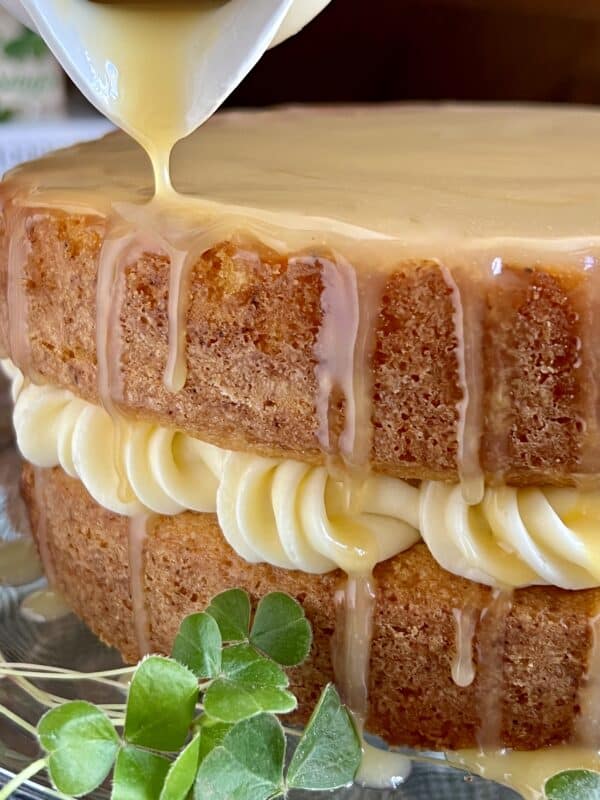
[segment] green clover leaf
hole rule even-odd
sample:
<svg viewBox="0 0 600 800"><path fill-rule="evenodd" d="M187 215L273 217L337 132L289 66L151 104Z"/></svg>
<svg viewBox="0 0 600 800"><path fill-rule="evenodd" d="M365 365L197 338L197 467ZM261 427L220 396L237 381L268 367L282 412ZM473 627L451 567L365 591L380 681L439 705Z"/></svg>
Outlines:
<svg viewBox="0 0 600 800"><path fill-rule="evenodd" d="M214 597L205 612L213 617L218 625L224 642L238 642L248 639L250 616L250 600L248 594L240 589L231 589L223 592Z"/></svg>
<svg viewBox="0 0 600 800"><path fill-rule="evenodd" d="M37 727L40 743L49 754L48 769L53 784L62 793L73 796L78 796L90 793L102 783L112 768L119 745L119 738L112 724L103 712L90 703L78 700L66 703L49 711L42 716Z"/></svg>
<svg viewBox="0 0 600 800"><path fill-rule="evenodd" d="M110 800L159 800L165 779L169 770L170 762L165 758L154 753L126 744L119 752L117 757L113 779L113 786Z"/></svg>
<svg viewBox="0 0 600 800"><path fill-rule="evenodd" d="M200 737L198 733L181 752L177 758L170 766L163 785L159 800L185 800L194 782L199 762Z"/></svg>
<svg viewBox="0 0 600 800"><path fill-rule="evenodd" d="M289 595L279 592L272 592L261 599L257 608L250 636L251 643L283 666L295 666L303 662L309 654L312 640L311 627L300 604Z"/></svg>
<svg viewBox="0 0 600 800"><path fill-rule="evenodd" d="M246 644L238 644L224 649L222 656L222 675L231 680L249 687L260 685L267 685L286 688L289 684L289 680L283 670L275 662L261 654L253 646Z"/></svg>
<svg viewBox="0 0 600 800"><path fill-rule="evenodd" d="M177 751L183 746L193 719L198 696L198 685L196 677L184 666L171 659L157 656L151 656L144 659L137 668L130 685L126 713L124 733L125 738L129 743L163 751Z"/></svg>
<svg viewBox="0 0 600 800"><path fill-rule="evenodd" d="M199 722L200 741L199 762L202 762L207 755L216 747L221 744L225 737L233 727L233 723L224 723L216 721L204 713Z"/></svg>
<svg viewBox="0 0 600 800"><path fill-rule="evenodd" d="M287 778L288 785L292 788L311 790L331 790L342 787L352 782L360 765L362 754L361 743L350 713L341 703L338 693L334 686L329 684L324 690L294 753L288 769Z"/></svg>
<svg viewBox="0 0 600 800"><path fill-rule="evenodd" d="M556 774L547 781L544 788L545 795L550 800L600 800L600 773L586 770L569 770Z"/></svg>
<svg viewBox="0 0 600 800"><path fill-rule="evenodd" d="M205 697L205 708L208 714L218 721L225 722L237 722L262 712L281 713L289 713L297 707L297 702L293 694L286 690L269 687L261 687L245 688L225 679L217 679L211 686Z"/></svg>
<svg viewBox="0 0 600 800"><path fill-rule="evenodd" d="M173 646L172 657L192 671L196 677L202 679L216 677L221 670L221 656L222 640L220 631L217 623L213 617L206 613L196 613L185 618L181 624Z"/></svg>
<svg viewBox="0 0 600 800"><path fill-rule="evenodd" d="M251 645L241 644L224 649L222 656L222 677L214 680L204 695L204 707L207 714L214 719L226 723L234 723L262 712L286 713L296 708L297 702L293 694L287 690L289 681L282 669L274 662L259 653Z"/></svg>
<svg viewBox="0 0 600 800"><path fill-rule="evenodd" d="M261 714L236 724L218 747L212 750L200 765L194 787L194 800L267 800L283 795L283 768L285 753L285 738L280 722L271 714Z"/></svg>

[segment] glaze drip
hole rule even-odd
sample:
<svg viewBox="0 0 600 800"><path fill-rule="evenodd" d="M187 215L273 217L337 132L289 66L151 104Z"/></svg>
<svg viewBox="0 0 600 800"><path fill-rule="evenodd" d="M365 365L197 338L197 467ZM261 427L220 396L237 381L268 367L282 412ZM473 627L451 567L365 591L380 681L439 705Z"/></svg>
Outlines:
<svg viewBox="0 0 600 800"><path fill-rule="evenodd" d="M453 615L456 627L456 649L451 668L452 679L456 685L463 688L471 685L475 678L475 667L473 659L473 643L479 615L478 610L468 606L462 608L453 608Z"/></svg>
<svg viewBox="0 0 600 800"><path fill-rule="evenodd" d="M140 657L149 653L151 648L149 620L147 611L145 593L145 578L144 555L145 542L149 534L149 527L152 521L152 516L145 514L140 514L130 518L128 540L130 589L134 630Z"/></svg>
<svg viewBox="0 0 600 800"><path fill-rule="evenodd" d="M583 745L600 750L600 613L596 613L589 621L590 644L587 669L579 695L580 713L576 721L575 730L575 741Z"/></svg>
<svg viewBox="0 0 600 800"><path fill-rule="evenodd" d="M502 746L502 699L504 695L504 655L507 625L512 606L512 591L495 589L491 592L489 604L480 613L477 646L477 659L479 676L477 688L478 706L480 710L480 723L477 739L479 745L483 750Z"/></svg>
<svg viewBox="0 0 600 800"><path fill-rule="evenodd" d="M168 355L164 375L164 384L170 392L177 393L184 387L187 375L186 350L186 316L188 308L189 290L189 261L187 253L171 249L170 256L170 275L168 301Z"/></svg>
<svg viewBox="0 0 600 800"><path fill-rule="evenodd" d="M315 372L317 380L317 394L315 402L318 426L317 439L323 452L333 458L339 453L344 461L352 459L356 425L354 387L354 350L359 318L359 305L356 275L353 267L345 260L338 262L323 258L316 261L321 266L322 288L321 301L322 319L314 349L316 360ZM346 404L344 429L336 435L333 429L338 413L336 397L340 392Z"/></svg>
<svg viewBox="0 0 600 800"><path fill-rule="evenodd" d="M7 268L7 304L8 326L7 335L10 358L27 378L31 377L31 350L28 332L28 306L26 290L24 286L26 265L30 249L28 233L28 224L31 214L25 209L19 209L9 204L5 210L5 218L7 226L8 245Z"/></svg>
<svg viewBox="0 0 600 800"><path fill-rule="evenodd" d="M163 384L168 391L175 394L184 389L188 374L187 357L187 317L191 300L191 280L194 268L205 253L220 241L227 239L236 240L229 222L221 223L208 218L188 228L187 224L165 222L162 218L164 211L161 201L154 199L152 213L156 228L154 235L160 235L160 247L169 258L169 285L167 306L168 326L167 349L167 359L163 376ZM168 210L172 215L176 204Z"/></svg>
<svg viewBox="0 0 600 800"><path fill-rule="evenodd" d="M322 319L315 345L317 392L315 403L318 424L317 439L324 453L331 457L340 456L347 473L355 476L359 482L366 477L371 453L372 435L372 402L373 380L372 360L375 344L376 327L385 275L370 274L356 268L339 254L333 259L319 259L323 287L321 297ZM335 401L343 403L343 428L338 434L334 430L339 412Z"/></svg>
<svg viewBox="0 0 600 800"><path fill-rule="evenodd" d="M322 449L329 458L329 471L341 480L346 490L346 508L353 514L360 508L370 466L372 436L373 371L372 366L376 328L385 277L358 271L337 253L335 260L319 259L323 286L321 298L322 320L315 345L317 389L315 401L318 424L317 437ZM376 598L376 591L373 574L349 574L343 592L336 593L337 618L334 651L334 670L344 701L353 712L362 731L368 712L368 691L371 645ZM363 545L363 560L365 569L372 569L376 561L377 542L370 535ZM332 431L336 417L336 399L340 394L343 405L343 427L336 442ZM343 469L337 472L335 458L340 455Z"/></svg>
<svg viewBox="0 0 600 800"><path fill-rule="evenodd" d="M451 294L456 344L456 352L458 372L458 380L462 395L457 405L457 465L464 500L470 505L476 505L482 501L485 489L483 473L480 462L480 448L483 430L483 369L482 344L484 303L483 292L472 286L461 290L461 283L473 281L473 275L465 274L458 269L453 271L442 265L440 269Z"/></svg>
<svg viewBox="0 0 600 800"><path fill-rule="evenodd" d="M509 464L509 439L513 414L510 387L505 371L506 365L501 349L494 340L493 335L494 327L501 322L501 312L495 305L488 309L487 323L484 338L487 358L486 371L484 382L487 395L487 407L485 411L487 462L493 485L503 485L504 477ZM500 257L491 259L490 266L491 278L502 295L497 305L509 302L503 294L502 290L514 286L518 281L513 272L505 269L504 260Z"/></svg>
<svg viewBox="0 0 600 800"><path fill-rule="evenodd" d="M598 376L600 372L600 309L600 267L597 258L589 257L584 259L584 274L582 284L578 294L579 300L579 342L581 385L584 396L581 422L584 429L580 459L581 479L584 485L599 488L598 476L600 472L600 401Z"/></svg>
<svg viewBox="0 0 600 800"><path fill-rule="evenodd" d="M354 713L361 732L367 719L371 644L376 600L376 586L372 575L349 575L343 588L337 591L334 598L336 609L336 630L332 645L332 657L336 679L342 699Z"/></svg>
<svg viewBox="0 0 600 800"><path fill-rule="evenodd" d="M125 468L121 457L126 433L125 424L116 403L123 398L123 390L121 370L121 324L120 317L124 296L124 280L123 269L128 258L132 257L135 244L135 233L129 230L124 220L113 217L108 227L101 249L98 266L96 306L96 343L98 396L103 407L111 417L113 422L113 441L114 463L118 478L118 496L123 503L130 501L125 473Z"/></svg>

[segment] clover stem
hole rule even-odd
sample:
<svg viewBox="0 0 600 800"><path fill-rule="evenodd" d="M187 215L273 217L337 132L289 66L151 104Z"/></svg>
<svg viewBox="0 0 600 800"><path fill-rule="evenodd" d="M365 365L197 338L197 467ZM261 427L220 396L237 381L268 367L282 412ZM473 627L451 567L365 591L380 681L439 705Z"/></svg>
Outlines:
<svg viewBox="0 0 600 800"><path fill-rule="evenodd" d="M201 721L204 715L205 714L201 713L194 718L190 726L190 728L193 734L202 724Z"/></svg>
<svg viewBox="0 0 600 800"><path fill-rule="evenodd" d="M63 675L71 679L89 679L99 677L107 678L113 676L119 676L127 674L131 674L135 671L136 667L130 666L94 672L83 672L50 665L38 664L23 662L10 662L5 660L0 652L0 670L6 670L9 675L15 672L26 673L30 677L29 673L41 671L55 675ZM45 674L44 677L50 677Z"/></svg>
<svg viewBox="0 0 600 800"><path fill-rule="evenodd" d="M55 694L49 693L22 677L11 676L11 680L33 699L41 705L47 708L54 708L68 702L70 698L66 698ZM98 707L102 709L112 721L116 720L116 724L122 724L123 714L126 708L126 704L122 703L116 703L112 704L98 704Z"/></svg>
<svg viewBox="0 0 600 800"><path fill-rule="evenodd" d="M291 728L284 725L282 725L282 727L286 735L296 738L300 738L302 735L302 731L297 729L298 728Z"/></svg>
<svg viewBox="0 0 600 800"><path fill-rule="evenodd" d="M45 707L51 708L66 702L66 698L61 697L47 692L44 690L39 688L29 681L21 677L11 676L11 680L31 697Z"/></svg>
<svg viewBox="0 0 600 800"><path fill-rule="evenodd" d="M0 705L0 714L9 719L23 729L33 736L37 736L36 728L24 719L12 711L4 705Z"/></svg>
<svg viewBox="0 0 600 800"><path fill-rule="evenodd" d="M123 690L127 688L118 681L105 676L116 673L111 671L92 673L85 673L74 671L45 670L40 667L33 669L21 669L14 665L10 665L0 662L0 676L21 677L28 679L44 679L54 681L66 681L89 680ZM122 675L131 674L134 670L119 670L117 674Z"/></svg>
<svg viewBox="0 0 600 800"><path fill-rule="evenodd" d="M0 800L7 800L19 787L33 776L42 770L46 766L47 762L46 758L40 758L30 764L6 783L0 792Z"/></svg>

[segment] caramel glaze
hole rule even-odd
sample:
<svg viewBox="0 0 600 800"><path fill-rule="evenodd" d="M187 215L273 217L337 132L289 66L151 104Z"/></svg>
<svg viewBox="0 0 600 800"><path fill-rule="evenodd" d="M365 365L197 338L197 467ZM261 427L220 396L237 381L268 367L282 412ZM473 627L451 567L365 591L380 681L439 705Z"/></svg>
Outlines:
<svg viewBox="0 0 600 800"><path fill-rule="evenodd" d="M581 422L584 433L580 463L580 484L585 487L596 488L600 486L599 476L600 472L600 399L598 378L600 367L600 286L600 266L597 258L589 256L584 259L584 277L577 295L578 301L580 366L582 371L582 384L585 394L584 406Z"/></svg>
<svg viewBox="0 0 600 800"><path fill-rule="evenodd" d="M492 590L490 603L481 612L479 621L477 642L478 664L478 706L480 710L480 726L478 734L478 744L482 750L497 747L502 740L502 723L500 698L503 690L503 657L506 626L512 603L512 592L501 589Z"/></svg>
<svg viewBox="0 0 600 800"><path fill-rule="evenodd" d="M581 711L576 724L575 739L578 744L600 750L600 612L589 619L590 651L584 685L580 693L579 700Z"/></svg>
<svg viewBox="0 0 600 800"><path fill-rule="evenodd" d="M140 653L146 654L150 652L150 632L145 598L144 579L145 574L144 563L144 547L146 539L151 531L152 515L146 514L141 514L131 518L129 525L128 548L129 559L130 591L132 603L132 609L136 639Z"/></svg>
<svg viewBox="0 0 600 800"><path fill-rule="evenodd" d="M376 589L372 575L348 576L345 584L335 593L336 615L336 630L332 642L332 661L337 682L343 700L353 712L361 733L368 713L368 689L370 652L373 633L373 622L376 599Z"/></svg>
<svg viewBox="0 0 600 800"><path fill-rule="evenodd" d="M373 274L358 270L339 254L332 259L320 259L322 282L321 304L322 318L314 349L317 390L315 401L318 423L317 436L323 452L327 454L330 471L341 478L346 488L348 508L359 510L362 486L369 470L372 441L373 356L376 342L376 328L385 281L385 273ZM334 671L344 701L353 712L361 734L368 714L368 694L371 647L376 596L376 587L372 569L376 561L365 551L364 558L367 572L348 576L344 588L336 593L337 615L336 635L332 643ZM334 416L343 410L341 429ZM336 398L342 402L336 406Z"/></svg>
<svg viewBox="0 0 600 800"><path fill-rule="evenodd" d="M120 310L124 300L123 287L123 266L127 259L134 256L134 249L136 245L135 235L128 230L123 220L113 218L103 242L98 265L96 308L96 348L98 393L101 403L114 420L114 442L115 466L119 480L119 496L122 501L127 501L127 483L121 455L123 451L122 442L125 429L116 405L122 394L122 386L120 364L121 360L120 319Z"/></svg>
<svg viewBox="0 0 600 800"><path fill-rule="evenodd" d="M27 318L26 295L24 288L24 266L28 258L30 247L27 233L30 216L30 212L25 209L10 209L6 206L5 210L7 245L7 269L6 276L7 284L6 288L8 317L7 340L10 351L24 367L22 371L25 376L31 377L30 348L27 327Z"/></svg>
<svg viewBox="0 0 600 800"><path fill-rule="evenodd" d="M470 280L468 273L458 268L452 272L442 264L441 271L452 298L459 386L461 391L461 398L457 405L457 456L459 477L465 501L470 504L477 504L483 499L485 484L479 455L483 430L483 366L482 351L485 286L483 281L478 281L475 287L466 288L466 281Z"/></svg>
<svg viewBox="0 0 600 800"><path fill-rule="evenodd" d="M474 681L476 673L473 657L473 643L478 619L478 615L475 608L468 606L461 608L453 608L453 615L456 626L456 651L453 659L451 671L452 677L457 686L464 687L470 686Z"/></svg>
<svg viewBox="0 0 600 800"><path fill-rule="evenodd" d="M369 466L372 438L373 353L375 346L375 332L386 274L371 274L356 270L343 256L328 258L310 259L320 266L322 278L321 308L323 317L314 348L317 395L315 401L318 423L317 437L322 450L335 463L340 460L348 473L353 474L360 480ZM338 423L337 414L342 418Z"/></svg>

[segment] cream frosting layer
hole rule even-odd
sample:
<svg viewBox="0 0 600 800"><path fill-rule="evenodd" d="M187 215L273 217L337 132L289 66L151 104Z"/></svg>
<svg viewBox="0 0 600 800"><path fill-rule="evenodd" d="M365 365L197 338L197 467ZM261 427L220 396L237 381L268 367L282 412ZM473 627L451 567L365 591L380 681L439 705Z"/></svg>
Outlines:
<svg viewBox="0 0 600 800"><path fill-rule="evenodd" d="M486 488L483 501L471 507L465 503L460 486L437 481L427 481L422 484L420 498L420 531L432 554L441 566L468 579L496 587L520 587L539 584L548 584L567 589L581 589L600 586L600 492L567 488L541 487L518 488L506 486Z"/></svg>
<svg viewBox="0 0 600 800"><path fill-rule="evenodd" d="M226 539L237 553L251 563L266 562L279 567L321 573L340 567L349 573L372 569L374 565L410 547L418 538L418 489L384 476L372 476L365 485L361 513L351 514L346 510L344 487L327 475L326 469L288 460L274 459L223 450L177 431L133 420L121 420L117 425L105 410L78 398L68 391L48 386L23 385L22 375L9 361L2 364L13 380L14 424L19 448L26 459L40 467L60 466L71 476L80 479L92 497L105 508L128 517L149 511L170 516L185 510L216 513Z"/></svg>
<svg viewBox="0 0 600 800"><path fill-rule="evenodd" d="M279 567L321 574L339 566L349 573L369 572L375 564L404 551L422 537L440 565L451 572L491 586L514 587L547 583L571 590L600 586L600 492L566 488L487 487L482 504L470 506L464 500L460 485L427 480L419 487L381 474L370 475L360 493L357 510L349 510L345 487L328 474L326 468L293 461L224 450L175 430L140 421L120 419L117 425L105 410L78 398L65 389L23 383L22 374L8 361L1 362L13 381L14 423L19 448L26 459L40 467L60 466L71 476L80 479L92 497L106 509L127 516L150 512L172 516L185 510L216 513L224 536L235 551L250 563L266 562Z"/></svg>

